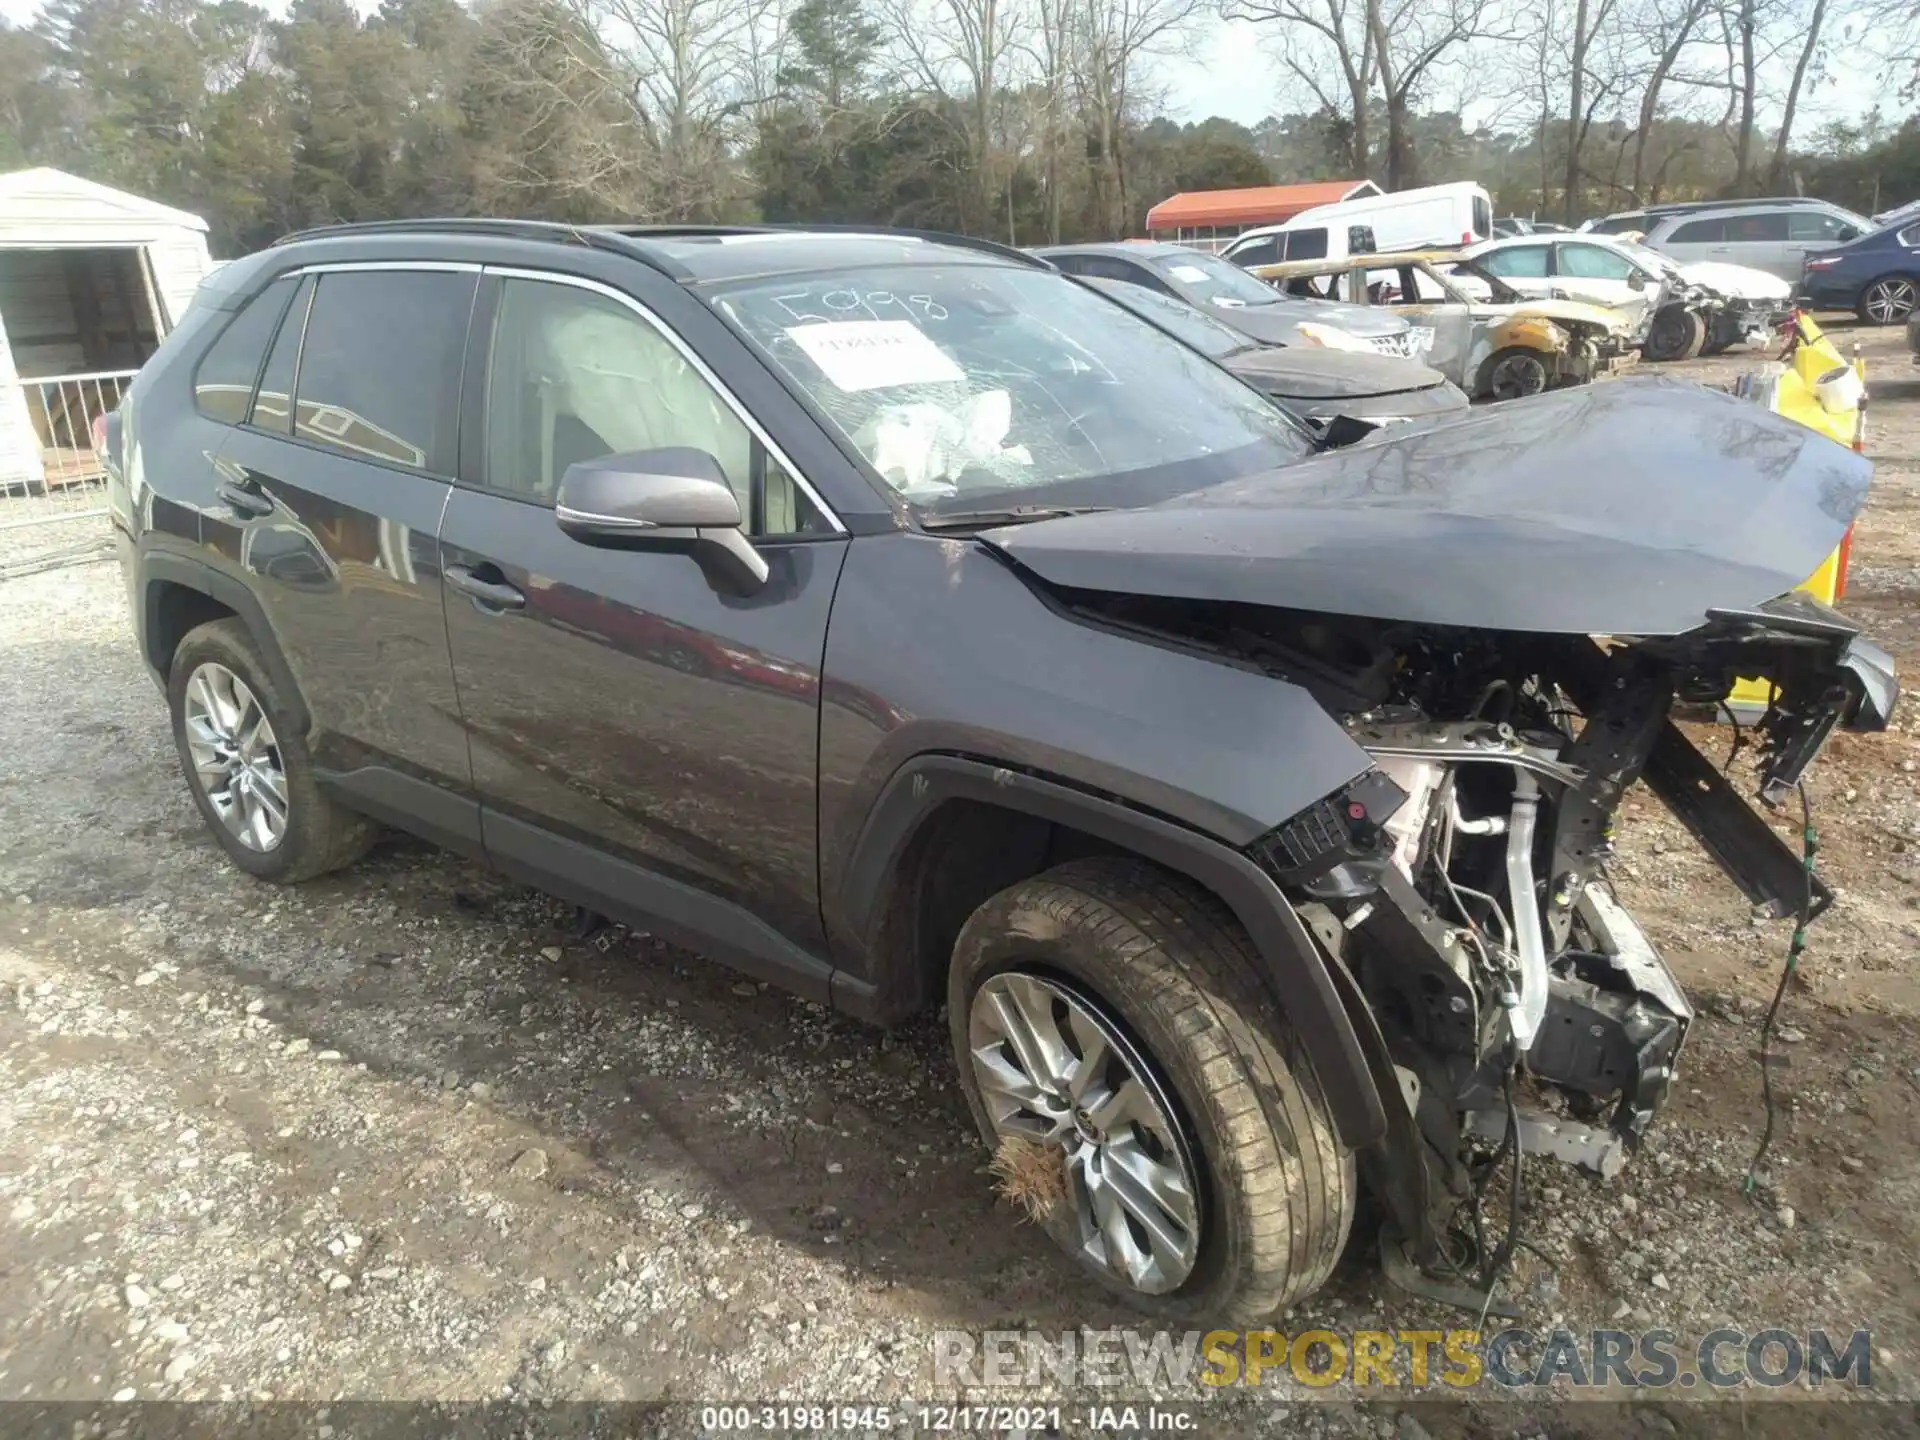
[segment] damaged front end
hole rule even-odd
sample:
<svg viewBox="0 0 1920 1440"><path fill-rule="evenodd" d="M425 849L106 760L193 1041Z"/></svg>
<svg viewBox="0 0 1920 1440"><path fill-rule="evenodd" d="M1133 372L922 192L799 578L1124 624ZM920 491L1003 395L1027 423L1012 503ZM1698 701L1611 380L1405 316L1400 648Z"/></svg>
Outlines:
<svg viewBox="0 0 1920 1440"><path fill-rule="evenodd" d="M1386 1133L1360 1150L1363 1172L1391 1216L1383 1251L1392 1278L1444 1298L1448 1228L1485 1173L1488 1141L1613 1175L1641 1140L1668 1094L1693 1013L1658 951L1613 893L1606 871L1622 796L1638 781L1655 793L1756 908L1810 919L1829 904L1829 891L1672 718L1716 709L1741 677L1764 678L1771 701L1748 727L1760 805L1783 808L1834 729L1884 730L1898 694L1889 660L1849 620L1794 587L1838 541L1864 502L1870 471L1861 457L1791 421L1692 385L1629 381L1562 392L1211 488L1144 510L1058 520L993 536L993 543L1088 621L1210 654L1306 690L1370 763L1342 787L1275 825L1248 848L1304 921L1341 988L1387 1114Z"/></svg>
<svg viewBox="0 0 1920 1440"><path fill-rule="evenodd" d="M1668 1094L1694 1012L1658 951L1614 894L1605 874L1621 798L1637 780L1654 790L1754 905L1775 916L1818 915L1830 894L1670 717L1725 694L1736 675L1768 674L1778 698L1753 729L1760 801L1774 807L1787 799L1834 728L1884 729L1896 695L1888 659L1848 622L1805 596L1789 597L1747 611L1720 613L1686 636L1628 641L1419 627L1343 617L1086 596L1108 621L1201 643L1310 688L1374 762L1359 778L1264 836L1251 850L1292 901L1329 960L1351 974L1404 1103L1362 1165L1391 1214L1388 1268L1400 1284L1451 1299L1437 1274L1449 1225L1472 1191L1476 1155L1516 1126L1519 1149L1612 1177L1640 1142Z"/></svg>

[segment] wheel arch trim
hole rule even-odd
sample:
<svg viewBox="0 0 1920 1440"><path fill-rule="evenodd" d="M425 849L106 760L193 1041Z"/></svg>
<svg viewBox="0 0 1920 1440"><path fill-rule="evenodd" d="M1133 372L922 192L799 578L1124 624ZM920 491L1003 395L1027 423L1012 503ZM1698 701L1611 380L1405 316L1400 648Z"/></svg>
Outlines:
<svg viewBox="0 0 1920 1440"><path fill-rule="evenodd" d="M148 666L165 681L168 666L153 650L163 586L173 585L202 594L229 610L246 626L268 669L289 723L302 734L311 727L311 714L258 596L239 580L194 559L164 551L147 550L138 557L141 652Z"/></svg>
<svg viewBox="0 0 1920 1440"><path fill-rule="evenodd" d="M1378 1140L1387 1129L1386 1111L1369 1057L1321 951L1275 881L1242 852L1165 819L1037 775L958 755L921 755L901 766L882 790L855 843L840 886L843 912L856 935L875 936L900 865L916 833L946 801L969 800L1072 826L1183 875L1208 890L1229 908L1251 937L1269 993L1290 1016L1319 1079L1341 1142L1356 1150ZM843 971L835 972L836 1001L857 1012L868 985Z"/></svg>

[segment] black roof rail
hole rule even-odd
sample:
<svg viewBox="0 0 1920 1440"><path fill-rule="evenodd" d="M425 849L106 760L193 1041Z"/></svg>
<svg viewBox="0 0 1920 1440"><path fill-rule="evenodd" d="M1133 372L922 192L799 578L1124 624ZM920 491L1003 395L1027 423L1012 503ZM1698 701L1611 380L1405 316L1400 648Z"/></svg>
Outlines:
<svg viewBox="0 0 1920 1440"><path fill-rule="evenodd" d="M274 247L311 240L362 235L425 233L461 233L595 245L600 234L607 233L602 227L533 220L460 217L413 218L341 223L315 227L291 233L272 242Z"/></svg>
<svg viewBox="0 0 1920 1440"><path fill-rule="evenodd" d="M358 236L421 234L477 235L588 246L622 253L682 281L691 277L686 267L648 241L756 234L796 234L899 236L989 253L1028 267L1052 270L1051 264L1042 258L999 242L939 231L901 227L839 223L803 224L577 224L519 219L450 217L400 219L334 224L294 232L272 242L273 248L303 241Z"/></svg>
<svg viewBox="0 0 1920 1440"><path fill-rule="evenodd" d="M797 222L787 223L620 225L601 227L634 240L715 237L737 234L798 234L898 236L985 252L1035 268L1054 268L1031 253L1000 242L951 232L919 228L849 222Z"/></svg>

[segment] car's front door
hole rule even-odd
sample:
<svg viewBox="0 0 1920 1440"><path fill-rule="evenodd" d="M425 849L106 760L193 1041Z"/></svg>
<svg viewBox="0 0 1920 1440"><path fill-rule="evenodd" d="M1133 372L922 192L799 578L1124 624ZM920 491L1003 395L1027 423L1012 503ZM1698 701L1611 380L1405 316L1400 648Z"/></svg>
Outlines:
<svg viewBox="0 0 1920 1440"><path fill-rule="evenodd" d="M846 544L837 524L685 343L642 301L605 285L572 277L488 272L477 309L465 406L462 474L441 529L449 637L490 858L548 889L769 975L824 951L818 903L816 777L820 669L831 600ZM686 553L598 548L570 539L555 523L556 488L571 463L667 447L691 447L713 455L736 492L748 531L772 572L764 587L744 597L719 585ZM784 983L824 994L825 966L779 974Z"/></svg>
<svg viewBox="0 0 1920 1440"><path fill-rule="evenodd" d="M228 397L241 421L220 448L218 506L203 515L202 538L258 598L311 716L309 739L316 764L371 810L461 848L478 848L477 814L447 648L435 536L452 486L465 339L480 267L384 263L330 268L277 282L292 291L249 409L244 394Z"/></svg>
<svg viewBox="0 0 1920 1440"><path fill-rule="evenodd" d="M1553 293L1559 297L1613 307L1636 323L1659 288L1629 256L1612 247L1584 241L1567 241L1556 244Z"/></svg>

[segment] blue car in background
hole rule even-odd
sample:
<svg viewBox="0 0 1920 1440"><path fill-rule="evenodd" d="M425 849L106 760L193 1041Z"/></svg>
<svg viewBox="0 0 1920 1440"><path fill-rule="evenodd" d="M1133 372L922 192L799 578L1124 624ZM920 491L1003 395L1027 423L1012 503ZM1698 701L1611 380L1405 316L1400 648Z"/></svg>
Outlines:
<svg viewBox="0 0 1920 1440"><path fill-rule="evenodd" d="M1853 310L1865 324L1897 324L1906 321L1920 301L1920 221L1912 220L1870 232L1855 240L1806 256L1797 293L1800 303L1811 308Z"/></svg>

